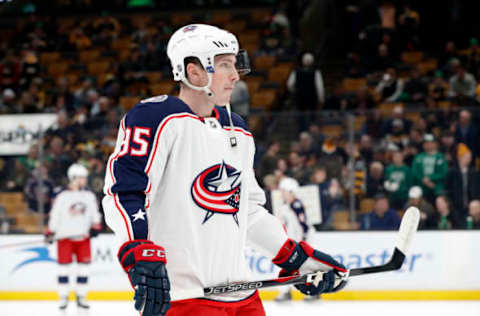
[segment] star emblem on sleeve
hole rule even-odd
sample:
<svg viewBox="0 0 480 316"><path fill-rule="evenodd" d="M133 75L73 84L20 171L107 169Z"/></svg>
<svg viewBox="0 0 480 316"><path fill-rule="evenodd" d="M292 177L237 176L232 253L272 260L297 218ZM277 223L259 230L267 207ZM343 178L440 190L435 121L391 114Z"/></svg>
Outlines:
<svg viewBox="0 0 480 316"><path fill-rule="evenodd" d="M141 209L139 209L137 213L133 214L132 213L133 218L133 222L135 222L137 220L145 220L145 217L146 213Z"/></svg>

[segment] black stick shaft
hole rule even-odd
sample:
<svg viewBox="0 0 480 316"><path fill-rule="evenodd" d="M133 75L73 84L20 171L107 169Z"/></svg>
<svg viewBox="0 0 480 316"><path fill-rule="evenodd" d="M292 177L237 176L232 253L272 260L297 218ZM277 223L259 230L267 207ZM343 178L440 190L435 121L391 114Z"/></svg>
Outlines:
<svg viewBox="0 0 480 316"><path fill-rule="evenodd" d="M204 288L204 295L206 296L222 294L248 290L253 290L270 287L293 284L312 283L317 273L310 273L308 274L294 276L282 277L275 279L228 284L228 285L217 286ZM402 266L405 256L398 248L395 248L394 252L389 262L385 264L371 267L356 268L349 270L349 276L357 276L365 274L385 272L397 270Z"/></svg>

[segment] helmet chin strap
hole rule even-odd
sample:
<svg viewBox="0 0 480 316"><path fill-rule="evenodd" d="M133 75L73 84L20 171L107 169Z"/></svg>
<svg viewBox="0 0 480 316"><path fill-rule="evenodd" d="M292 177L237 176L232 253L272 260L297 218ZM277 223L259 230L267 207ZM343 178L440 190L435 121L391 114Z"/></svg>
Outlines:
<svg viewBox="0 0 480 316"><path fill-rule="evenodd" d="M182 79L182 82L187 86L192 89L199 91L202 91L206 93L208 97L213 98L214 95L212 90L210 89L212 81L212 73L207 73L208 78L208 82L207 85L202 87L196 86L190 83L187 78Z"/></svg>
<svg viewBox="0 0 480 316"><path fill-rule="evenodd" d="M214 94L212 90L210 89L212 80L212 73L207 73L208 78L208 82L207 85L202 87L196 86L190 83L187 78L181 79L184 84L192 89L205 92L209 98L213 99ZM232 114L231 110L230 103L228 103L223 106L226 106L227 111L229 119L230 128L229 133L229 141L230 145L232 148L237 146L237 140L234 133L234 127L232 119Z"/></svg>

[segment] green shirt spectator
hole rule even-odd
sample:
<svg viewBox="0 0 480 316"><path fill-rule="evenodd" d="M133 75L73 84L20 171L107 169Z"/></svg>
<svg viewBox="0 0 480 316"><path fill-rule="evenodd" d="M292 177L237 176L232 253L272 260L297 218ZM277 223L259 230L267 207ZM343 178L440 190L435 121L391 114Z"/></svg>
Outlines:
<svg viewBox="0 0 480 316"><path fill-rule="evenodd" d="M385 173L385 189L387 190L390 203L391 206L396 209L402 209L407 201L408 199L408 191L411 186L413 181L412 177L412 173L410 167L404 164L404 157L403 152L398 150L394 151L392 157L393 163L387 166Z"/></svg>
<svg viewBox="0 0 480 316"><path fill-rule="evenodd" d="M414 178L414 183L420 185L426 198L430 201L433 201L435 197L443 193L445 185L445 180L448 170L446 158L443 153L439 153L437 150L437 144L432 134L425 134L423 147L425 151L415 156L412 167L412 171Z"/></svg>

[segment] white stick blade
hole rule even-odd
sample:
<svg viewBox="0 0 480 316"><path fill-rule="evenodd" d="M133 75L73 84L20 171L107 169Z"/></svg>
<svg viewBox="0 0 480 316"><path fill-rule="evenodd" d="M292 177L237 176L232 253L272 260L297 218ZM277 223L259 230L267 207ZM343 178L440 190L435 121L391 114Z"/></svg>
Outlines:
<svg viewBox="0 0 480 316"><path fill-rule="evenodd" d="M414 236L416 231L417 231L420 219L420 212L418 208L412 206L407 209L404 214L401 222L396 246L402 253L406 254L409 248Z"/></svg>

